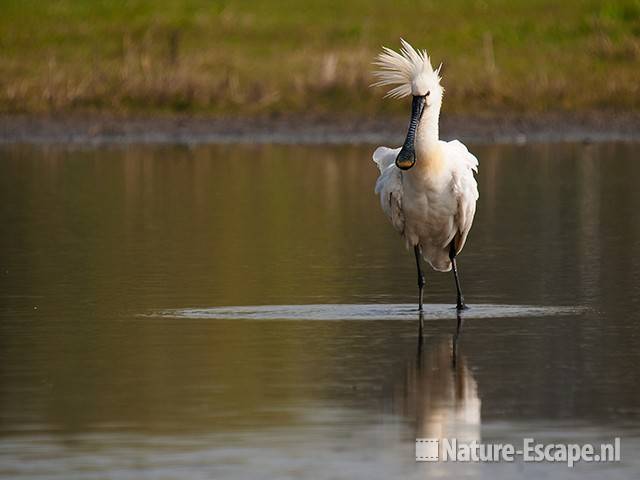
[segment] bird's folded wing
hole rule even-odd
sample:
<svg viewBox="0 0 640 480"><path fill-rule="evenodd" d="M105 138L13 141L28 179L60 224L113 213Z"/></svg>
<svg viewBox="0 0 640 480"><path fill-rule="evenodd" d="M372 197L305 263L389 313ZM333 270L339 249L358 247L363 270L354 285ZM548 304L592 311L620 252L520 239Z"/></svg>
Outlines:
<svg viewBox="0 0 640 480"><path fill-rule="evenodd" d="M405 219L402 208L402 200L403 194L401 172L395 165L395 160L401 148L392 149L387 147L378 147L373 155L373 159L379 167L381 173L376 183L375 193L379 194L382 208L385 213L389 218L394 228L400 233L404 232Z"/></svg>
<svg viewBox="0 0 640 480"><path fill-rule="evenodd" d="M464 245L474 219L476 208L476 202L479 197L477 185L473 172L478 172L478 161L476 157L468 151L465 145L457 140L444 143L447 150L447 158L451 159L452 169L452 186L457 202L457 209L455 221L458 232L455 236L455 242L456 252L460 252Z"/></svg>
<svg viewBox="0 0 640 480"><path fill-rule="evenodd" d="M381 146L376 149L373 154L373 161L377 164L380 171L382 174L390 166L395 164L395 160L397 156L401 149L400 147L394 149L387 147Z"/></svg>

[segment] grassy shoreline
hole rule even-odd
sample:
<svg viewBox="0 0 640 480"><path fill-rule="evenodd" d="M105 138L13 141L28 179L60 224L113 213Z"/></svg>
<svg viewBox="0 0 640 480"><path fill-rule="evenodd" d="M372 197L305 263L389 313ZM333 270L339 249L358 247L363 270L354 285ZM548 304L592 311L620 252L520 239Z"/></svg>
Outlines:
<svg viewBox="0 0 640 480"><path fill-rule="evenodd" d="M431 52L434 63L444 62L445 109L451 113L581 111L608 109L631 111L640 107L640 2L636 0L607 1L489 0L481 2L454 0L449 2L360 0L345 2L304 2L264 0L224 1L186 0L180 3L167 0L100 0L41 2L33 0L5 0L0 25L0 113L103 112L114 114L162 114L180 112L211 115L258 116L278 114L379 116L404 112L404 103L382 99L382 91L369 88L371 61L382 44L397 48L400 35Z"/></svg>

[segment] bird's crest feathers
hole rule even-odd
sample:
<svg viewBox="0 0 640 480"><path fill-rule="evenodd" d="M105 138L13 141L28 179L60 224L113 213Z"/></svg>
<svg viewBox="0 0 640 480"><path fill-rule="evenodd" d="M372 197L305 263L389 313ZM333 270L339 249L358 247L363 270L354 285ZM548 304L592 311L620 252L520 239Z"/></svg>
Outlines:
<svg viewBox="0 0 640 480"><path fill-rule="evenodd" d="M396 85L388 91L385 97L400 98L412 95L423 95L427 93L422 91L425 86L434 83L439 85L441 78L439 74L442 64L434 71L426 50L416 50L407 42L401 38L401 49L399 53L387 47L383 47L383 51L378 55L374 65L380 68L372 73L377 81L370 86L379 86Z"/></svg>

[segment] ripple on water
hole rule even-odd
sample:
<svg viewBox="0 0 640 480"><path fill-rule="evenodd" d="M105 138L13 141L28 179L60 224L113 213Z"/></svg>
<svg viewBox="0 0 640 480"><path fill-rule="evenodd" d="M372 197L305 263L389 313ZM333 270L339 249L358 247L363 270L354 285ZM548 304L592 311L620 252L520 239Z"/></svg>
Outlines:
<svg viewBox="0 0 640 480"><path fill-rule="evenodd" d="M212 319L273 320L319 320L323 321L340 320L415 320L418 313L415 304L309 304L302 305L227 306L223 307L172 309L153 312L144 316L172 318ZM542 306L520 305L474 304L460 314L463 318L478 319L553 316L577 314L584 311L584 307L574 306ZM456 317L456 308L449 304L430 304L424 306L423 319L430 320L450 319Z"/></svg>

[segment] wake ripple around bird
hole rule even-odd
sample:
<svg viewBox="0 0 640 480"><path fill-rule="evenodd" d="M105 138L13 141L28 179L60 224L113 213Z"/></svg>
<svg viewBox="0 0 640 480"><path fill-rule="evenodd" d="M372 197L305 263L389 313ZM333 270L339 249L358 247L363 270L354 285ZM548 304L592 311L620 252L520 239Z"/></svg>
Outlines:
<svg viewBox="0 0 640 480"><path fill-rule="evenodd" d="M195 319L277 320L306 320L329 321L360 320L415 320L418 316L416 304L308 304L301 305L226 306L222 307L174 309L154 312L143 315L153 317ZM520 305L475 304L460 313L462 317L472 319L511 318L575 315L585 311L585 307L569 306L542 306ZM424 306L423 319L430 320L450 319L456 317L456 308L449 304L430 304Z"/></svg>

